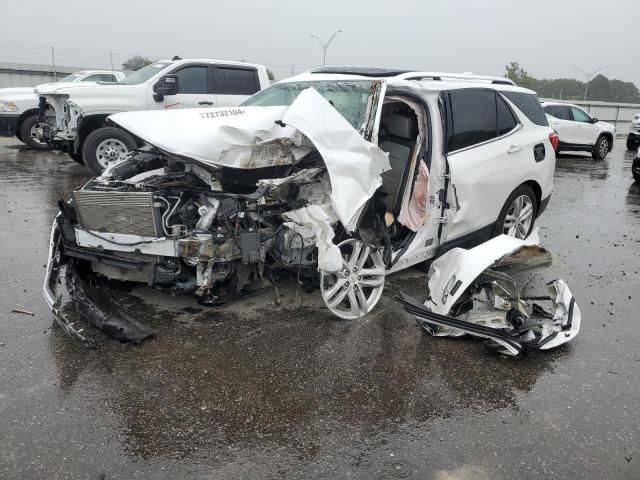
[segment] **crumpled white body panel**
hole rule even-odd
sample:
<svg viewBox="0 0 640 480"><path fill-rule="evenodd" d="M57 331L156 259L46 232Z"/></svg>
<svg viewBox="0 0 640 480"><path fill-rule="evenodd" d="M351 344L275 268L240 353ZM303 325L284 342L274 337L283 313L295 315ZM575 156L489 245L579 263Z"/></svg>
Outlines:
<svg viewBox="0 0 640 480"><path fill-rule="evenodd" d="M312 205L283 214L284 218L296 224L304 226L312 230L315 236L315 242L318 249L318 269L325 272L335 272L343 269L342 256L340 250L333 242L334 232L332 225L337 220L332 216L331 208L327 205Z"/></svg>
<svg viewBox="0 0 640 480"><path fill-rule="evenodd" d="M302 144L304 135L310 140L322 156L327 168L332 187L331 204L340 221L349 232L354 230L365 203L382 183L380 174L390 168L387 154L365 139L314 89L303 90L290 107L242 107L129 112L112 115L109 119L150 144L166 152L195 160L208 166L250 169L293 164L311 150Z"/></svg>
<svg viewBox="0 0 640 480"><path fill-rule="evenodd" d="M468 250L457 248L451 250L434 261L431 265L428 284L431 299L424 303L434 312L447 315L451 308L470 285L480 274L504 257L512 254L524 246L539 244L539 236L537 228L524 240L519 239L505 235L501 235L473 248ZM454 292L451 291L458 281L461 282Z"/></svg>
<svg viewBox="0 0 640 480"><path fill-rule="evenodd" d="M341 222L349 232L353 231L366 202L382 184L380 174L390 169L388 155L375 145L367 141L314 89L310 88L300 93L296 100L285 113L283 120L286 124L294 127L305 135L313 143L324 159L331 181L332 188L331 203Z"/></svg>
<svg viewBox="0 0 640 480"><path fill-rule="evenodd" d="M549 321L544 327L550 331L542 333L544 338L549 335L556 334L553 338L540 347L541 350L551 349L570 341L579 333L581 322L581 312L567 284L563 280L559 279L552 282L549 286L549 292L554 304L554 313L553 324Z"/></svg>
<svg viewBox="0 0 640 480"><path fill-rule="evenodd" d="M295 128L283 127L275 122L281 119L288 107L230 107L209 109L185 109L154 111L139 111L119 113L109 116L110 120L152 145L166 152L199 161L203 164L215 167L227 167L247 169L293 164L304 154L308 152L308 148L297 149L293 142L302 140Z"/></svg>

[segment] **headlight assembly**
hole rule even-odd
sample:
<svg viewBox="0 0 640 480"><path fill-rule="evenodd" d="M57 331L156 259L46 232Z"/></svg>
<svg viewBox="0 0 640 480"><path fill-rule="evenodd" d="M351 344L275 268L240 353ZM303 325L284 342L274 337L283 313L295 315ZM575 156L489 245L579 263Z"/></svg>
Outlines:
<svg viewBox="0 0 640 480"><path fill-rule="evenodd" d="M0 100L0 112L15 112L19 110L18 106L13 102L12 101L4 100Z"/></svg>

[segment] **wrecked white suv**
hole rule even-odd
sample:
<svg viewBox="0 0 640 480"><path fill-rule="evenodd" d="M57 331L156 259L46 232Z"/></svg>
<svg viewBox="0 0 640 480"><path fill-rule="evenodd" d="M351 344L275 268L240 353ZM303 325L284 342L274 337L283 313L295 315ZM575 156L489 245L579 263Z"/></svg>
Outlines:
<svg viewBox="0 0 640 480"><path fill-rule="evenodd" d="M318 286L328 309L339 318L354 319L369 313L379 301L388 274L425 262L456 246L473 246L501 233L524 239L551 198L557 137L548 124L534 92L515 86L505 78L361 68L322 68L279 82L253 96L238 107L130 112L110 116L112 123L147 143L144 148L132 152L74 193L69 202L60 202L60 211L53 226L44 295L65 329L73 331L60 313L56 288L63 269L67 272L67 284L88 313L95 312L78 287L86 278L130 281L197 295L203 304L216 305L254 288L265 279L277 282L277 272L289 271L310 289ZM106 317L93 315L92 323L99 325Z"/></svg>

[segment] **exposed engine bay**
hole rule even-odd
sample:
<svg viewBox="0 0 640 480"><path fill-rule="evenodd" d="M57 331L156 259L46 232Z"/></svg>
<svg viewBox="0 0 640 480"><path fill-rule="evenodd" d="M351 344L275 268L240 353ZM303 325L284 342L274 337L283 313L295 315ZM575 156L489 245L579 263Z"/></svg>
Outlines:
<svg viewBox="0 0 640 480"><path fill-rule="evenodd" d="M136 152L102 177L93 180L73 194L72 201L62 205L58 220L65 255L79 262L89 263L91 271L113 279L146 283L151 286L171 288L174 292L196 293L206 305L223 301L223 284L232 283L232 289L239 293L264 274L264 269L273 265L299 271L302 276L317 276L316 236L310 228L287 220L287 213L303 208L310 203L320 206L328 203L331 189L321 158L313 152L295 166L270 167L264 170L219 169L215 176L208 170L161 153ZM326 207L327 222L334 226L339 220Z"/></svg>

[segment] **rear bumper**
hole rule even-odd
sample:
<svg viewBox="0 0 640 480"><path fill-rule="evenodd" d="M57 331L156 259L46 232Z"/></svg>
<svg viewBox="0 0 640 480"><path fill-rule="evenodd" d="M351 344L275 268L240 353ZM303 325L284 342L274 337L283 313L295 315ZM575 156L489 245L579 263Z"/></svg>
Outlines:
<svg viewBox="0 0 640 480"><path fill-rule="evenodd" d="M0 117L0 136L6 136L11 137L15 136L16 132L16 127L19 116L18 114L14 115L8 115L2 114Z"/></svg>

